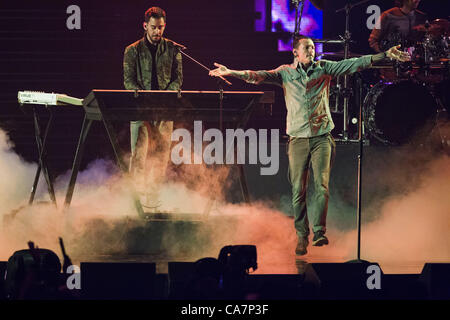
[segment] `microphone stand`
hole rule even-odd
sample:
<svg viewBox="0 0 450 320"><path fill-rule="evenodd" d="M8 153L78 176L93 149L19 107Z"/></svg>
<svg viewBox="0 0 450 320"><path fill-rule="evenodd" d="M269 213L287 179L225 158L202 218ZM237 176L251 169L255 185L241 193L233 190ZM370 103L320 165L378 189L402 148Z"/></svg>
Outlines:
<svg viewBox="0 0 450 320"><path fill-rule="evenodd" d="M303 13L304 3L304 1L302 0L291 0L291 2L295 7L296 14L295 21L294 37L300 33L301 26L300 26ZM299 2L301 2L300 14L299 15L298 5L299 7Z"/></svg>
<svg viewBox="0 0 450 320"><path fill-rule="evenodd" d="M345 32L343 37L341 37L344 41L344 59L347 59L349 56L349 47L351 40L351 34L349 30L349 24L350 10L355 7L361 5L370 1L371 0L364 0L354 4L347 3L343 8L336 10L336 14L342 11L345 11ZM351 88L349 91L349 82L348 75L344 75L344 79L343 96L344 97L343 104L344 108L343 113L343 139L344 141L348 140L348 109L349 99L351 95Z"/></svg>
<svg viewBox="0 0 450 320"><path fill-rule="evenodd" d="M231 82L226 79L222 76L218 76L219 98L219 124L220 130L222 133L223 123L223 115L222 117L223 111L223 83L227 83L226 84L231 86L232 84ZM209 72L211 69L207 67L198 61L188 54L183 51L183 50L188 49L184 46L173 42L174 44L177 48L180 53L188 58Z"/></svg>
<svg viewBox="0 0 450 320"><path fill-rule="evenodd" d="M365 137L363 118L363 100L362 96L363 92L363 83L362 78L360 72L355 74L359 76L357 80L359 92L359 115L358 138L359 145L358 164L358 175L357 206L357 257L355 260L347 261L350 263L368 263L370 262L361 259L361 223L362 193L362 171L363 157L364 135Z"/></svg>
<svg viewBox="0 0 450 320"><path fill-rule="evenodd" d="M186 49L186 47L179 47L177 46L179 50L180 53L187 57L194 62L202 67L208 71L211 71L211 69L207 67L189 55L183 51L182 50L182 49ZM231 86L232 84L232 83L228 81L228 80L221 76L217 76L227 84Z"/></svg>
<svg viewBox="0 0 450 320"><path fill-rule="evenodd" d="M358 162L358 175L357 206L357 258L347 262L352 263L369 263L369 262L361 259L361 215L362 193L362 171L363 157L364 135L364 127L362 114L363 106L362 90L363 86L361 75L357 72L358 78L359 100L359 115L358 138L359 147ZM369 2L369 0L364 0L353 4L347 3L346 6L336 11L338 13L345 10L346 17L345 24L345 31L343 39L344 41L344 59L347 59L349 54L349 45L351 41L351 34L349 31L349 22L350 10L355 7L363 4ZM348 141L348 104L349 100L348 77L346 74L344 77L344 122L343 139Z"/></svg>
<svg viewBox="0 0 450 320"><path fill-rule="evenodd" d="M218 76L217 83L218 83L219 91L219 127L221 132L223 132L223 82L230 86L233 84L222 76ZM187 48L180 44L174 43L180 53L203 68L209 72L211 69L207 67L183 51ZM215 201L214 195L213 198L210 198L204 210L203 214L206 216L208 215Z"/></svg>

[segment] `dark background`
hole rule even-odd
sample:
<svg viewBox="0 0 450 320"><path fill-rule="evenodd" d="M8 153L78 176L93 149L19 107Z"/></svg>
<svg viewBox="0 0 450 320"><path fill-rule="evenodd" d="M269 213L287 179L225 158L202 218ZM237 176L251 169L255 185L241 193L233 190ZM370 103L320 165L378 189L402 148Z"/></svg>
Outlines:
<svg viewBox="0 0 450 320"><path fill-rule="evenodd" d="M82 99L93 89L122 89L122 62L124 47L143 36L142 22L145 10L152 6L160 6L167 11L167 25L165 36L187 46L189 54L211 68L216 61L235 69L270 69L292 61L291 52L277 52L277 40L280 35L268 32L254 32L254 21L256 17L253 0L241 0L153 1L130 0L126 1L100 1L96 0L42 1L2 1L0 5L0 109L0 127L7 132L15 146L15 151L28 161L37 161L37 156L31 114L24 114L17 103L17 91L24 90L64 93ZM55 175L66 172L71 166L82 121L83 112L80 108L68 107L54 107L55 123L49 135L48 163ZM254 86L235 79L230 79L234 84L226 90L275 90L276 100L272 114L256 113L248 125L255 128L279 128L283 134L285 130L285 110L282 90L272 86ZM363 54L371 53L367 41L370 31L366 27L366 7L371 4L378 4L382 11L392 7L393 1L374 0L351 11L350 28L354 42L350 51ZM217 90L217 84L201 67L183 58L184 76L183 90ZM94 158L113 158L112 151L102 126L96 122L88 139L82 168ZM329 1L325 2L324 19L324 38L335 38L344 32L345 14L334 11L348 3L344 0ZM429 14L430 19L449 17L449 0L423 0L419 8ZM66 8L74 3L81 8L81 30L67 30L66 25ZM129 125L125 123L119 129L119 137L124 148L129 148ZM339 51L343 48L329 46L324 51ZM45 123L47 112L40 107L42 117ZM339 123L339 115L335 120Z"/></svg>

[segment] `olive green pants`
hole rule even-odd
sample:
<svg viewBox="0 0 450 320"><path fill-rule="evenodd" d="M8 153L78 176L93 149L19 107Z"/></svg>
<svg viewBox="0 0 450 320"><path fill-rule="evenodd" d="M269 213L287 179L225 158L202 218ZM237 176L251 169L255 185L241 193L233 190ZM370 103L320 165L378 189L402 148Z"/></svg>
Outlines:
<svg viewBox="0 0 450 320"><path fill-rule="evenodd" d="M292 188L292 203L294 215L294 224L298 237L306 238L310 234L308 216L308 210L312 223L312 228L313 232L321 231L326 232L326 219L328 207L329 193L329 181L331 168L335 153L335 149L336 145L330 133L316 137L304 138L290 137L288 145L289 170L288 175ZM311 169L313 174L314 192L310 202L312 208L307 209L307 203L306 199L307 189L307 185L310 171Z"/></svg>
<svg viewBox="0 0 450 320"><path fill-rule="evenodd" d="M150 122L142 121L133 121L130 123L131 145L131 157L129 170L135 182L136 186L138 192L146 194L156 192L159 188L165 177L166 170L170 157L171 136L173 129L173 121L154 121ZM150 165L147 171L147 158L149 158Z"/></svg>

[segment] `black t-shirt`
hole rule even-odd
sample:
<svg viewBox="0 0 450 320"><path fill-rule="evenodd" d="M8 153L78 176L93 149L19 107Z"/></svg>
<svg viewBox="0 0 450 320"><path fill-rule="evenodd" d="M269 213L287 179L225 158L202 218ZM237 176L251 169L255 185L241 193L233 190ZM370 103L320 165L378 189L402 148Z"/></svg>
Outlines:
<svg viewBox="0 0 450 320"><path fill-rule="evenodd" d="M151 85L151 90L159 90L159 86L157 78L156 56L157 49L159 43L155 45L149 42L149 40L145 36L145 41L147 46L150 51L152 58L152 66Z"/></svg>

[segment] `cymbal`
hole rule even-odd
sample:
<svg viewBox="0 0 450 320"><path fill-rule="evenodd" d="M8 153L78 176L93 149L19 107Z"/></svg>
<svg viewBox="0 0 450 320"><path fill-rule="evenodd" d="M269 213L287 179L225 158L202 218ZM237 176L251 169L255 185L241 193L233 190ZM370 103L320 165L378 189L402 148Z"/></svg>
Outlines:
<svg viewBox="0 0 450 320"><path fill-rule="evenodd" d="M324 8L324 4L325 0L310 0L310 1L314 6L315 7L320 10L323 10Z"/></svg>
<svg viewBox="0 0 450 320"><path fill-rule="evenodd" d="M438 25L442 29L445 34L448 34L450 31L450 22L448 20L444 19L436 19L431 23L434 25Z"/></svg>
<svg viewBox="0 0 450 320"><path fill-rule="evenodd" d="M340 52L317 52L317 56L322 56L332 58L332 57L339 58L344 58L344 52L342 51L338 51ZM352 53L354 52L349 52L348 54L348 58L359 57L363 56L361 55L363 54Z"/></svg>
<svg viewBox="0 0 450 320"><path fill-rule="evenodd" d="M345 43L345 41L341 39L313 39L312 38L313 42L318 43L337 44L341 44Z"/></svg>
<svg viewBox="0 0 450 320"><path fill-rule="evenodd" d="M413 27L413 30L421 32L428 32L435 35L447 35L450 31L450 23L448 20L444 19L436 19L431 22L432 23L426 24L421 24Z"/></svg>

